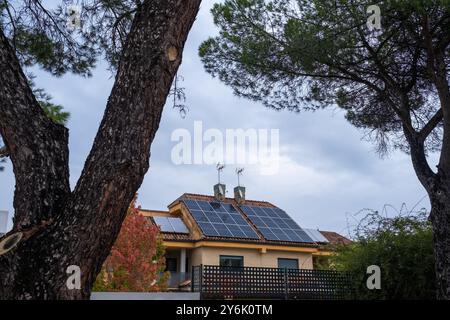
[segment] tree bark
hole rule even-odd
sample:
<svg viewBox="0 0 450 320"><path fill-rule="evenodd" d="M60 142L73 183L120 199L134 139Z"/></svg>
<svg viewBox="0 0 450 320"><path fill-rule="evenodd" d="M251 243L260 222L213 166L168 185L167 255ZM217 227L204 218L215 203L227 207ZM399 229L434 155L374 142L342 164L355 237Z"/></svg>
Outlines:
<svg viewBox="0 0 450 320"><path fill-rule="evenodd" d="M197 14L201 0L146 0L138 9L125 45L113 88L100 127L80 178L73 192L68 188L67 130L54 124L38 113L35 102L12 49L2 34L0 72L3 77L4 69L12 70L6 79L10 86L11 90L0 90L0 129L10 153L16 177L15 207L17 216L13 229L7 236L18 234L23 236L14 249L0 256L0 299L88 299L92 285L117 236L129 205L149 167L150 147L159 125L162 111L174 77L180 64L185 41ZM81 289L71 289L66 285L69 275L65 272L71 264L81 268ZM23 89L17 95L17 100L28 99L21 105L9 102L13 88ZM43 174L37 178L27 178L26 174L34 176L35 172ZM29 200L30 193L35 196L34 201ZM28 164L30 157L37 162Z"/></svg>
<svg viewBox="0 0 450 320"><path fill-rule="evenodd" d="M450 141L448 132L444 134L440 160L437 172L433 172L429 166L426 156L424 142L425 139L419 133L415 136L409 134L405 128L404 132L410 146L410 152L413 165L416 174L419 180L426 190L430 200L431 205L430 220L432 224L434 248L436 279L436 297L441 300L450 300L450 177L447 164L441 165L448 162L448 155L443 155ZM441 105L442 109L449 109L450 105L441 100ZM446 114L444 111L444 119Z"/></svg>
<svg viewBox="0 0 450 320"><path fill-rule="evenodd" d="M427 71L430 78L436 89L442 112L443 135L441 152L437 172L431 184L426 188L430 198L431 206L430 218L433 228L435 263L437 291L437 298L440 299L450 300L450 90L446 57L450 40L450 36L447 32L439 37L439 41L434 43L430 33L429 20L425 15L424 22L425 45L427 56Z"/></svg>
<svg viewBox="0 0 450 320"><path fill-rule="evenodd" d="M443 300L450 300L450 196L450 181L446 179L448 181L443 181L437 184L436 188L433 192L429 193L432 207L430 217L433 229L434 249L437 290L437 298Z"/></svg>
<svg viewBox="0 0 450 320"><path fill-rule="evenodd" d="M444 129L442 146L435 183L428 191L432 208L430 217L433 225L435 257L436 263L435 265L437 282L437 295L438 299L450 300L450 90L448 82L446 79L446 70L442 61L444 57L438 58L438 69L437 74L440 75L440 80L436 85L443 113L443 125Z"/></svg>
<svg viewBox="0 0 450 320"><path fill-rule="evenodd" d="M53 218L53 213L62 210L65 199L70 192L69 183L68 156L68 130L62 126L54 123L47 117L35 98L17 60L14 52L0 28L0 133L4 140L5 146L2 155L8 153L11 158L16 179L16 189L14 201L15 212L14 223L16 230L26 229L43 221Z"/></svg>

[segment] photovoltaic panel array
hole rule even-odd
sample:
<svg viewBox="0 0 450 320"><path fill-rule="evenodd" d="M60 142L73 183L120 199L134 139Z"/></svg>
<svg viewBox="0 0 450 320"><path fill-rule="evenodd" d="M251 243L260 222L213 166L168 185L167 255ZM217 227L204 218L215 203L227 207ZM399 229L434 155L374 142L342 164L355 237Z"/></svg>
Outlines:
<svg viewBox="0 0 450 320"><path fill-rule="evenodd" d="M201 229L204 234L208 236L233 237L256 239L260 239L256 233L238 210L231 204L220 202L214 202L194 200L182 200L185 204Z"/></svg>
<svg viewBox="0 0 450 320"><path fill-rule="evenodd" d="M313 240L317 242L321 242L326 243L330 241L324 236L322 234L319 230L311 229L303 229Z"/></svg>
<svg viewBox="0 0 450 320"><path fill-rule="evenodd" d="M160 228L162 232L166 232L185 233L189 233L189 231L184 223L181 218L175 217L161 217L155 216L157 217L153 217L153 218L155 222Z"/></svg>
<svg viewBox="0 0 450 320"><path fill-rule="evenodd" d="M261 206L255 206L243 205L239 207L249 218L267 240L291 241L294 242L314 242L314 240L284 211L278 208L265 207Z"/></svg>

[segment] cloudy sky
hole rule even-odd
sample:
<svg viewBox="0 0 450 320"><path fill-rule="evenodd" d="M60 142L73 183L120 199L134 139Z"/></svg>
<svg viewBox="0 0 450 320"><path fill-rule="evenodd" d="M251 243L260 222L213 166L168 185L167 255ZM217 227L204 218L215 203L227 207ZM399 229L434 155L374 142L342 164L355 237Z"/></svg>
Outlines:
<svg viewBox="0 0 450 320"><path fill-rule="evenodd" d="M177 142L170 140L174 130L184 128L193 134L194 121L202 121L204 129L215 128L224 133L226 129L279 129L279 168L277 173L263 176L260 165L244 165L245 169L241 182L247 189L247 199L266 200L285 210L303 227L331 230L347 235L347 220L350 225L354 224L353 215L363 208L382 209L386 203L398 209L406 202L407 207L430 207L425 192L416 178L408 156L399 152L393 153L386 159L380 159L369 142L362 140L363 134L346 122L341 112L332 108L324 111L297 114L286 111L278 112L266 109L262 105L235 97L230 89L204 71L197 53L200 42L217 33L209 11L215 0L205 0L188 39L180 72L184 79L181 84L185 89L189 111L184 119L168 102L165 108L159 130L151 149L151 166L139 191L139 203L143 208L165 210L168 204L185 192L205 194L212 194L213 185L217 182L217 173L214 165L198 164L174 164L170 154ZM73 187L78 179L102 117L113 79L105 64L100 62L92 78L86 79L71 75L56 79L37 69L32 71L37 75L36 83L54 97L54 102L61 104L72 114L68 125L70 132L70 153L71 183ZM4 172L0 173L0 208L13 212L14 177L9 162ZM237 182L234 165L227 165L221 179L227 186L230 197ZM388 214L394 214L395 210L391 209Z"/></svg>

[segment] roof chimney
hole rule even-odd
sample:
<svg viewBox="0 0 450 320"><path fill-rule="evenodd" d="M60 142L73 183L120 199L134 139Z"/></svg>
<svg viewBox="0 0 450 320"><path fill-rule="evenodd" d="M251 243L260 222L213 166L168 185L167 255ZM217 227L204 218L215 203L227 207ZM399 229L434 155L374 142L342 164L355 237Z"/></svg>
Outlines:
<svg viewBox="0 0 450 320"><path fill-rule="evenodd" d="M244 169L245 168L237 168L236 171L237 176L238 180L238 186L234 188L234 196L235 200L238 204L242 204L245 200L245 187L241 186L240 185L240 174L241 176Z"/></svg>
<svg viewBox="0 0 450 320"><path fill-rule="evenodd" d="M220 201L224 199L225 198L226 186L227 185L219 183L215 185L214 186L214 197L218 200Z"/></svg>
<svg viewBox="0 0 450 320"><path fill-rule="evenodd" d="M245 187L239 186L238 186L234 188L234 197L236 201L238 204L242 204L245 200Z"/></svg>
<svg viewBox="0 0 450 320"><path fill-rule="evenodd" d="M225 168L225 165L218 163L216 166L216 168L218 172L218 182L215 186L214 184L214 195L217 200L222 200L225 198L226 186L220 182L220 175L221 171Z"/></svg>

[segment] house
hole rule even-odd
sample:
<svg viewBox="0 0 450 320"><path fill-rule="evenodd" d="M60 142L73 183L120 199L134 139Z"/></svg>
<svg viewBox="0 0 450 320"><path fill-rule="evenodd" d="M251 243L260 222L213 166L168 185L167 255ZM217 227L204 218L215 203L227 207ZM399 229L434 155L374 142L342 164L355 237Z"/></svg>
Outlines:
<svg viewBox="0 0 450 320"><path fill-rule="evenodd" d="M8 220L8 211L6 211L0 210L0 237L4 235L6 233Z"/></svg>
<svg viewBox="0 0 450 320"><path fill-rule="evenodd" d="M350 240L334 232L327 232L310 229L302 229L286 212L269 202L250 200L245 199L245 187L238 187L234 189L235 198L228 198L224 196L225 185L219 184L214 186L214 196L186 193L168 205L168 211L145 210L141 208L140 213L148 218L155 224L159 226L166 249L166 269L171 272L170 287L175 287L184 282L188 283L194 266L206 265L236 267L260 267L302 269L311 269L315 268L315 262L331 254L330 245L338 243L347 244Z"/></svg>

